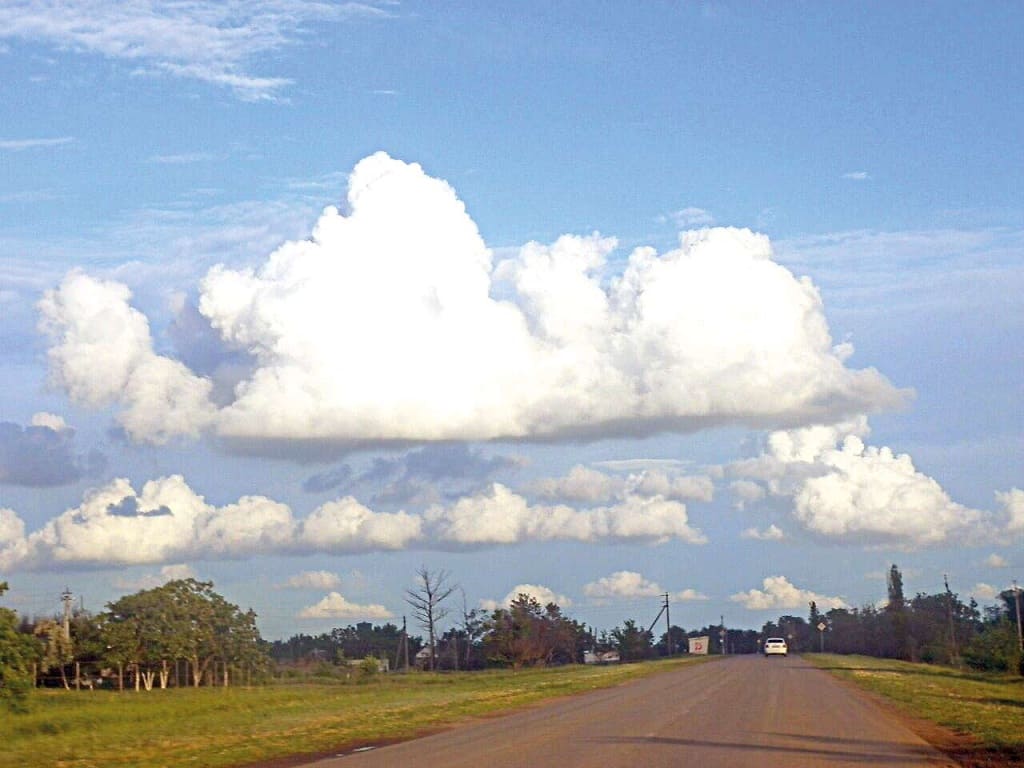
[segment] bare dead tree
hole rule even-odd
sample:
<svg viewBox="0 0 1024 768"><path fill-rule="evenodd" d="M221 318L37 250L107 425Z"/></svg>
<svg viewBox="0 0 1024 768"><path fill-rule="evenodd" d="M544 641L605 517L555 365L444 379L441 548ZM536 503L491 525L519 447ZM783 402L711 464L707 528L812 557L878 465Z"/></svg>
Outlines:
<svg viewBox="0 0 1024 768"><path fill-rule="evenodd" d="M450 612L441 605L458 586L449 583L450 574L446 570L432 571L423 566L417 570L418 587L405 590L405 600L412 610L415 620L428 633L429 645L429 668L432 672L435 668L436 638L436 625Z"/></svg>

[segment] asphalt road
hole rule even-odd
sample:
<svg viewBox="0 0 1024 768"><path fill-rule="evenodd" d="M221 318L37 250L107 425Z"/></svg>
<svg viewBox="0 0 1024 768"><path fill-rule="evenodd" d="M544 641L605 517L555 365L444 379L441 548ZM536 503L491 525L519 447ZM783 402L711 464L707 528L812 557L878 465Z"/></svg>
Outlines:
<svg viewBox="0 0 1024 768"><path fill-rule="evenodd" d="M955 765L864 696L797 657L737 656L702 664L609 689L570 698L499 718L471 723L432 736L312 763L317 768L368 768L378 766L416 766L420 768L626 768L714 768L834 766L951 766Z"/></svg>

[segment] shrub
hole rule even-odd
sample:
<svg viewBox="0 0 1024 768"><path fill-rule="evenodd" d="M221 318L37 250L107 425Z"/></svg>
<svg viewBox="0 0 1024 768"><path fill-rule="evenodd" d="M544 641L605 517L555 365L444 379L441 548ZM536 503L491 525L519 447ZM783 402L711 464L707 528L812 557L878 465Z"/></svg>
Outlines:
<svg viewBox="0 0 1024 768"><path fill-rule="evenodd" d="M1016 628L1008 621L1003 621L997 624L988 626L967 645L963 652L963 661L973 669L989 671L1009 671L1013 669L1021 670L1021 665L1024 661L1019 652Z"/></svg>

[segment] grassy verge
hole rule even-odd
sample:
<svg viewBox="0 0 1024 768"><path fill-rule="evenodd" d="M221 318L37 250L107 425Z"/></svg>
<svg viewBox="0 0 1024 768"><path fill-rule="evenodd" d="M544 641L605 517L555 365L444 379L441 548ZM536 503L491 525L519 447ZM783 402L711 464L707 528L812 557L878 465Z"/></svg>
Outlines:
<svg viewBox="0 0 1024 768"><path fill-rule="evenodd" d="M944 729L947 735L934 731L922 733L966 766L1024 765L1024 679L1017 675L970 672L928 665L865 657L811 654L804 658L894 703L899 710L919 723L931 723Z"/></svg>
<svg viewBox="0 0 1024 768"><path fill-rule="evenodd" d="M404 739L469 718L502 712L552 698L610 686L693 662L675 660L632 665L600 667L569 667L509 672L392 675L360 684L334 682L278 684L254 688L175 689L146 692L91 692L37 691L27 714L15 715L0 711L0 768L43 766L54 768L143 768L189 766L240 766L302 753L320 754L347 746Z"/></svg>

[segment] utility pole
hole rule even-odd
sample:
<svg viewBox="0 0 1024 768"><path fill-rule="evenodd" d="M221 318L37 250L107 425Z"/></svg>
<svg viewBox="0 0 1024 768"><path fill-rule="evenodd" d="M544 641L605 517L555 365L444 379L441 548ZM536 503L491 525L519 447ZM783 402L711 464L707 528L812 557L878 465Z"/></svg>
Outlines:
<svg viewBox="0 0 1024 768"><path fill-rule="evenodd" d="M70 641L70 623L73 600L73 595L67 586L61 595L61 599L63 604L63 633L66 641Z"/></svg>
<svg viewBox="0 0 1024 768"><path fill-rule="evenodd" d="M944 585L946 590L947 610L950 634L951 650L951 661L958 665L958 649L952 603L952 594L949 587L948 580L948 576L944 573Z"/></svg>
<svg viewBox="0 0 1024 768"><path fill-rule="evenodd" d="M668 657L672 657L674 651L671 633L671 626L669 614L669 595L666 591L663 596L664 598L664 606L666 621L666 640Z"/></svg>
<svg viewBox="0 0 1024 768"><path fill-rule="evenodd" d="M1013 585L1015 598L1015 602L1019 651L1024 655L1024 634L1022 634L1021 606L1020 599L1020 589L1017 584L1017 580L1013 580Z"/></svg>
<svg viewBox="0 0 1024 768"><path fill-rule="evenodd" d="M409 672L409 632L406 631L406 616L401 616L401 646L402 662L406 671Z"/></svg>

